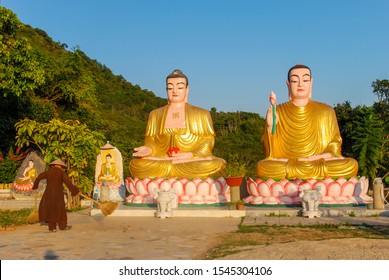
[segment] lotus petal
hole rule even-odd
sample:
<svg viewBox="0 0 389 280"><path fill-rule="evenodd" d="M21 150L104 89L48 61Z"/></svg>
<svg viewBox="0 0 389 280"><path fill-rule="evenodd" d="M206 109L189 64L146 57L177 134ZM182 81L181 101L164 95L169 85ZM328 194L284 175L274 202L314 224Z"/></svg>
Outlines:
<svg viewBox="0 0 389 280"><path fill-rule="evenodd" d="M218 190L218 193L222 194L226 192L227 189L224 178L221 180L220 178L214 181L215 188Z"/></svg>
<svg viewBox="0 0 389 280"><path fill-rule="evenodd" d="M285 191L283 186L278 182L274 182L271 186L271 195L278 198L283 196L285 195Z"/></svg>
<svg viewBox="0 0 389 280"><path fill-rule="evenodd" d="M253 196L258 196L260 195L258 189L258 185L254 181L249 179L247 183L247 189L249 194Z"/></svg>
<svg viewBox="0 0 389 280"><path fill-rule="evenodd" d="M143 203L143 196L141 195L135 195L132 200L132 203L140 204Z"/></svg>
<svg viewBox="0 0 389 280"><path fill-rule="evenodd" d="M204 202L204 197L200 195L195 195L191 197L191 202L194 204L204 204L205 200Z"/></svg>
<svg viewBox="0 0 389 280"><path fill-rule="evenodd" d="M355 186L354 183L347 181L342 185L341 196L350 197L354 195Z"/></svg>
<svg viewBox="0 0 389 280"><path fill-rule="evenodd" d="M271 196L269 197L265 197L263 201L264 204L268 204L273 205L278 204L278 202L277 198Z"/></svg>
<svg viewBox="0 0 389 280"><path fill-rule="evenodd" d="M148 185L147 183L147 187L148 193L152 196L153 196L157 194L159 190L159 185L154 181L149 181Z"/></svg>
<svg viewBox="0 0 389 280"><path fill-rule="evenodd" d="M181 181L175 181L174 183L173 181L172 187L178 196L182 196L184 193L184 189L183 185Z"/></svg>
<svg viewBox="0 0 389 280"><path fill-rule="evenodd" d="M292 197L284 196L282 197L280 197L280 201L285 204L293 204L293 199Z"/></svg>
<svg viewBox="0 0 389 280"><path fill-rule="evenodd" d="M327 186L331 183L334 182L333 178L329 177L327 177L322 180Z"/></svg>
<svg viewBox="0 0 389 280"><path fill-rule="evenodd" d="M270 178L266 181L266 183L269 187L270 186L275 182L275 180Z"/></svg>
<svg viewBox="0 0 389 280"><path fill-rule="evenodd" d="M351 202L350 198L348 197L340 196L336 196L338 197L334 197L335 202L338 204L350 204Z"/></svg>
<svg viewBox="0 0 389 280"><path fill-rule="evenodd" d="M328 193L327 191L328 196L336 197L340 196L341 191L341 187L339 183L334 181L332 182L327 185L328 187Z"/></svg>
<svg viewBox="0 0 389 280"><path fill-rule="evenodd" d="M197 189L198 189L197 194L203 196L209 195L211 190L210 191L210 186L208 182L204 180L202 181L198 184Z"/></svg>
<svg viewBox="0 0 389 280"><path fill-rule="evenodd" d="M258 197L254 197L251 201L250 203L253 204L263 204L264 200L265 199L261 196L256 196Z"/></svg>
<svg viewBox="0 0 389 280"><path fill-rule="evenodd" d="M294 197L298 196L299 192L299 187L293 182L289 182L284 186L285 190L285 195L290 197Z"/></svg>
<svg viewBox="0 0 389 280"><path fill-rule="evenodd" d="M317 181L315 184L314 182L313 189L320 189L320 193L322 197L326 196L327 194L328 189L326 184L322 181Z"/></svg>
<svg viewBox="0 0 389 280"><path fill-rule="evenodd" d="M197 193L197 188L196 184L192 181L188 181L184 186L184 191L186 195L191 196L196 195Z"/></svg>
<svg viewBox="0 0 389 280"><path fill-rule="evenodd" d="M321 197L320 201L323 203L329 204L333 204L335 201L333 197L331 196L324 196L322 197Z"/></svg>
<svg viewBox="0 0 389 280"><path fill-rule="evenodd" d="M136 192L135 184L134 180L131 178L127 178L126 181L126 188L130 194L138 194L137 190Z"/></svg>
<svg viewBox="0 0 389 280"><path fill-rule="evenodd" d="M218 196L216 195L208 195L203 197L205 198L204 199L205 203L210 204L218 203L219 201Z"/></svg>
<svg viewBox="0 0 389 280"><path fill-rule="evenodd" d="M145 184L143 180L139 180L135 183L135 187L137 191L137 195L138 194L143 197L143 195L149 194L148 193L148 192Z"/></svg>
<svg viewBox="0 0 389 280"><path fill-rule="evenodd" d="M282 181L281 179L279 183L284 187L285 187L285 185L290 181L286 179L282 179Z"/></svg>
<svg viewBox="0 0 389 280"><path fill-rule="evenodd" d="M162 181L159 185L159 190L164 191L169 191L171 188L171 182L170 184L169 180L166 180Z"/></svg>
<svg viewBox="0 0 389 280"><path fill-rule="evenodd" d="M271 196L271 192L269 186L265 183L263 182L258 184L258 189L260 196L266 197L270 197Z"/></svg>
<svg viewBox="0 0 389 280"><path fill-rule="evenodd" d="M337 182L341 185L339 186L344 186L342 185L348 181L343 177L341 177L337 179L336 182Z"/></svg>
<svg viewBox="0 0 389 280"><path fill-rule="evenodd" d="M305 181L307 182L312 186L318 181L314 178L310 178Z"/></svg>

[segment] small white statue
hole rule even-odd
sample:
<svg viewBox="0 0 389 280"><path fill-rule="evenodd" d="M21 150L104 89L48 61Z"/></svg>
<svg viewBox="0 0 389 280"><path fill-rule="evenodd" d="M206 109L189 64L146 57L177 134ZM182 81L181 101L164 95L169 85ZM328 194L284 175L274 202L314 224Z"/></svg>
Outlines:
<svg viewBox="0 0 389 280"><path fill-rule="evenodd" d="M175 189L170 188L167 186L161 186L161 188L157 193L156 191L157 211L155 212L155 216L161 218L172 217L173 215L172 209L177 207L177 196L174 190Z"/></svg>
<svg viewBox="0 0 389 280"><path fill-rule="evenodd" d="M321 196L321 194L320 190L321 190L320 186L316 186L314 190L310 189L301 189L300 195L299 195L302 199L302 205L303 207L302 216L306 216L309 218L320 217L320 213L318 209L319 207L319 200Z"/></svg>

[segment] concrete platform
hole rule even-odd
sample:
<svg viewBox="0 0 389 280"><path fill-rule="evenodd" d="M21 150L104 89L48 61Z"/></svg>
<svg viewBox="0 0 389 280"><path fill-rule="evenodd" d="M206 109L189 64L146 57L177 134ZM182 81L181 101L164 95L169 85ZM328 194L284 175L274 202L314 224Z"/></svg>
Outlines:
<svg viewBox="0 0 389 280"><path fill-rule="evenodd" d="M233 217L238 218L246 216L246 211L242 210L228 210L227 206L213 207L204 207L204 208L193 206L195 207L180 207L173 210L173 217L217 217L221 218L226 217ZM110 216L114 216L141 217L154 217L157 208L149 206L127 206L121 203L120 203L118 207ZM98 215L102 215L101 209L96 208L92 208L90 212L90 216Z"/></svg>
<svg viewBox="0 0 389 280"><path fill-rule="evenodd" d="M301 216L302 207L297 206L289 207L267 205L255 206L245 206L245 210L228 210L226 205L217 206L201 205L186 205L173 209L173 217L216 217L220 218L263 217L297 217ZM365 206L344 206L334 205L336 206L323 205L319 206L321 217L389 217L389 204L387 204L383 210L369 209ZM157 208L156 205L127 205L120 202L118 208L109 216L126 217L154 217ZM34 207L34 200L19 200L2 198L0 201L0 209L5 210L13 210ZM103 216L101 210L95 207L90 207L90 216ZM39 199L37 203L39 204Z"/></svg>
<svg viewBox="0 0 389 280"><path fill-rule="evenodd" d="M260 207L250 206L246 206L244 210L228 210L226 206L199 206L195 205L191 206L186 205L184 206L180 206L173 210L173 217L226 217L230 218L253 217L297 217L301 216L302 207L297 207L267 206L263 205ZM380 216L385 217L389 217L389 205L386 205L386 209L382 210L367 209L367 206L357 206L353 207L345 206L344 207L338 206L331 207L327 206L319 207L321 217L376 217ZM120 203L118 207L110 216L145 217L154 217L155 213L157 209L156 206L148 206L144 205L140 206L134 205L127 205ZM97 208L91 208L90 213L91 216L99 215L103 216L101 210Z"/></svg>

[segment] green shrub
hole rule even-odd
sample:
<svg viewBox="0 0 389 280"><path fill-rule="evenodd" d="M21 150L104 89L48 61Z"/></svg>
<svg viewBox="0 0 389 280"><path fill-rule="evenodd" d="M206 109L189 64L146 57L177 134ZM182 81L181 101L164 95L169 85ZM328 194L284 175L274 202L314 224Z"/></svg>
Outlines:
<svg viewBox="0 0 389 280"><path fill-rule="evenodd" d="M16 175L17 170L18 166L18 163L9 159L6 159L0 162L0 183L11 183L13 182Z"/></svg>

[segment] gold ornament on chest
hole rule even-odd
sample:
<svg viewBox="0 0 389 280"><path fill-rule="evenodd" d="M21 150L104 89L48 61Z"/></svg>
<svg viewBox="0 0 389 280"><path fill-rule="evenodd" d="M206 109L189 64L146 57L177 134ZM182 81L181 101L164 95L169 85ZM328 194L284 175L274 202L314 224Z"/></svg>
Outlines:
<svg viewBox="0 0 389 280"><path fill-rule="evenodd" d="M172 115L172 119L176 119L180 118L180 113L178 112L173 112Z"/></svg>

